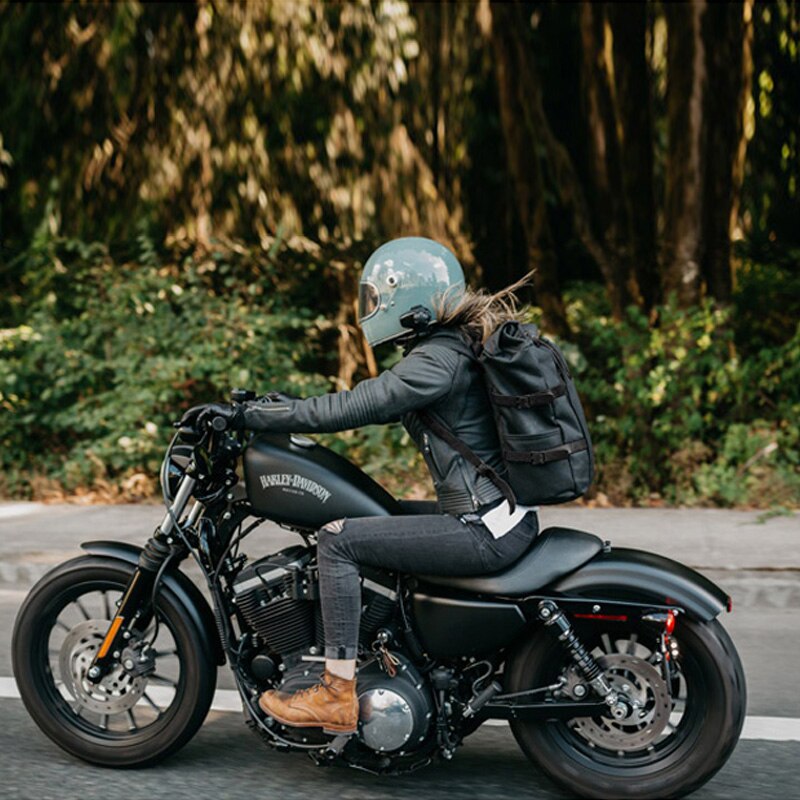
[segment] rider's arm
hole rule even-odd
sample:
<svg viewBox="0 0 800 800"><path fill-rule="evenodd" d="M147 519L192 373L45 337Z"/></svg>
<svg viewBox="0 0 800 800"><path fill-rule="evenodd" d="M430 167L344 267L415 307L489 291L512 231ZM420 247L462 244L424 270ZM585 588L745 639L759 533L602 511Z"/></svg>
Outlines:
<svg viewBox="0 0 800 800"><path fill-rule="evenodd" d="M438 344L424 343L415 348L391 369L374 378L362 381L351 390L325 394L320 396L275 403L251 402L247 404L244 413L245 429L305 433L342 431L372 424L380 424L399 420L403 414L424 408L446 395L451 389L458 358L457 352Z"/></svg>

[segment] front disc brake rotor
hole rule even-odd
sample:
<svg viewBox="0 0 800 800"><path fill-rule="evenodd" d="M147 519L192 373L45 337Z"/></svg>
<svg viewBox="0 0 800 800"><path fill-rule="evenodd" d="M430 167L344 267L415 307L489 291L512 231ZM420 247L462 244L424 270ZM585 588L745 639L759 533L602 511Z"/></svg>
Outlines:
<svg viewBox="0 0 800 800"><path fill-rule="evenodd" d="M657 669L645 660L625 654L609 654L596 659L610 685L633 706L633 712L627 719L617 720L609 715L597 718L585 717L575 719L574 730L591 744L609 750L629 752L646 748L658 739L668 722L672 708L672 700L666 683Z"/></svg>
<svg viewBox="0 0 800 800"><path fill-rule="evenodd" d="M91 619L80 623L71 629L65 638L59 653L59 665L62 679L65 686L80 708L84 708L101 715L113 715L126 712L139 702L146 687L146 679L141 677L131 677L119 664L97 684L88 681L86 674L103 641L109 625L108 620L95 620Z"/></svg>

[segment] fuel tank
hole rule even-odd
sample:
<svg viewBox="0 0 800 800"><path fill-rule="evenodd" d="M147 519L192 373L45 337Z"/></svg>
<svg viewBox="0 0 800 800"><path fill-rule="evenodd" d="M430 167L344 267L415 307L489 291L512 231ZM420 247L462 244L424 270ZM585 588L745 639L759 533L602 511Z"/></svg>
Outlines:
<svg viewBox="0 0 800 800"><path fill-rule="evenodd" d="M260 434L251 441L244 453L244 475L248 498L256 514L283 524L316 530L329 521L346 517L358 517L392 515L400 513L399 504L389 493L352 463L325 447L304 436L277 434Z"/></svg>

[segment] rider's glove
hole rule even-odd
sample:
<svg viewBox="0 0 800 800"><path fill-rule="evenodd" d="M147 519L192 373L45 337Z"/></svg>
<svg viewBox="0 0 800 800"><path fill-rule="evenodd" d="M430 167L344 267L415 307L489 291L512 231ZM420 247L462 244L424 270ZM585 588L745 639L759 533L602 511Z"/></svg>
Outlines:
<svg viewBox="0 0 800 800"><path fill-rule="evenodd" d="M221 403L211 403L191 408L184 414L179 423L179 427L191 427L201 429L205 429L211 426L218 430L240 430L244 428L244 415L242 406L238 404L233 405ZM220 420L224 421L224 425L220 422L213 421Z"/></svg>
<svg viewBox="0 0 800 800"><path fill-rule="evenodd" d="M197 423L198 418L202 412L207 406L207 404L200 404L189 409L185 412L177 423L174 423L174 427L179 428L195 428Z"/></svg>

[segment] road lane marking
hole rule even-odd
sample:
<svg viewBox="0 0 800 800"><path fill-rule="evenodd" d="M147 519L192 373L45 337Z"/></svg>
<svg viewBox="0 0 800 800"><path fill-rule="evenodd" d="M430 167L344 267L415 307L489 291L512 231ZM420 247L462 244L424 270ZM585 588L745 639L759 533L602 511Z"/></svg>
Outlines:
<svg viewBox="0 0 800 800"><path fill-rule="evenodd" d="M800 741L800 719L779 717L748 716L745 720L741 738L746 739L754 739L772 741Z"/></svg>
<svg viewBox="0 0 800 800"><path fill-rule="evenodd" d="M741 738L747 740L760 740L780 742L800 742L800 718L757 716L748 716L745 720ZM242 712L241 699L238 692L233 690L216 690L212 704L211 710L221 712ZM14 677L0 677L0 699L21 699ZM491 726L504 726L508 723L503 720L488 720L485 724ZM168 703L168 698L164 698Z"/></svg>
<svg viewBox="0 0 800 800"><path fill-rule="evenodd" d="M35 513L43 508L43 504L39 503L12 503L10 504L4 504L0 505L0 519L29 515Z"/></svg>

